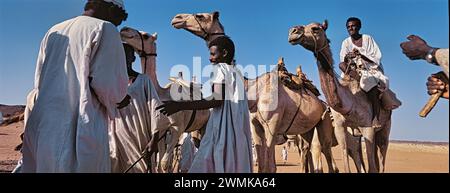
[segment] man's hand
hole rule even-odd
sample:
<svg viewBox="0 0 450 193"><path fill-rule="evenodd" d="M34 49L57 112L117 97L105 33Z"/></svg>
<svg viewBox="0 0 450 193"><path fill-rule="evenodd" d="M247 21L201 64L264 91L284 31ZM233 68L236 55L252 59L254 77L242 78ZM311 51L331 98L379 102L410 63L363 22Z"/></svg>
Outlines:
<svg viewBox="0 0 450 193"><path fill-rule="evenodd" d="M131 97L129 95L125 95L127 96L119 103L117 103L117 108L120 109L121 109L127 106L130 102Z"/></svg>
<svg viewBox="0 0 450 193"><path fill-rule="evenodd" d="M429 96L430 95L432 95L438 93L438 91L442 91L443 93L441 97L448 99L449 98L449 94L448 81L439 79L440 78L435 75L435 73L428 78L428 82L426 83Z"/></svg>
<svg viewBox="0 0 450 193"><path fill-rule="evenodd" d="M357 57L357 54L354 52L350 52L346 55L346 59L349 60L353 59Z"/></svg>
<svg viewBox="0 0 450 193"><path fill-rule="evenodd" d="M181 110L178 103L174 101L163 101L164 104L157 107L156 110L158 110L163 114L167 116L169 116Z"/></svg>
<svg viewBox="0 0 450 193"><path fill-rule="evenodd" d="M406 56L412 60L425 59L428 52L433 48L428 45L423 39L418 36L414 35L409 35L407 38L409 41L404 42L400 44L401 49L402 47L403 52Z"/></svg>

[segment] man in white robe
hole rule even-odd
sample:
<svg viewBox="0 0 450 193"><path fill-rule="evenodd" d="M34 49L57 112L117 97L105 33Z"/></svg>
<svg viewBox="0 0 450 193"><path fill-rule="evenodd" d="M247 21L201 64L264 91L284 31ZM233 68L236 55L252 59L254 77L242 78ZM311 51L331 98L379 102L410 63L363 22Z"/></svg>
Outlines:
<svg viewBox="0 0 450 193"><path fill-rule="evenodd" d="M84 14L53 26L47 33L42 41L37 61L34 87L36 100L28 118L24 135L22 172L28 173L35 172L111 172L111 167L109 155L108 130L109 117L116 116L116 105L126 96L127 78L124 53L119 33L116 28L127 16L121 0L89 0L86 5Z"/></svg>
<svg viewBox="0 0 450 193"><path fill-rule="evenodd" d="M213 85L212 96L204 100L188 102L168 102L158 108L165 114L170 115L181 110L187 110L212 109L206 128L205 134L202 138L198 152L196 154L191 167L188 173L252 173L252 143L250 129L247 95L244 88L244 78L233 62L234 54L234 43L227 37L218 37L209 44L210 54L210 60L213 65L213 74L212 81Z"/></svg>
<svg viewBox="0 0 450 193"><path fill-rule="evenodd" d="M147 145L151 142L156 143L158 134L156 129L157 125L165 125L169 126L169 121L166 116L162 116L159 112L154 110L157 106L162 104L159 98L152 82L148 76L144 74L139 74L132 69L132 63L135 61L134 50L131 46L124 44L125 54L126 52L127 70L129 78L128 94L130 103L126 106L117 111L116 119L112 121L109 133L110 137L110 148L112 164L112 172L121 173L127 170L135 162L140 158L144 151L147 151ZM149 160L145 159L136 163L128 172L133 173L145 173L149 171Z"/></svg>
<svg viewBox="0 0 450 193"><path fill-rule="evenodd" d="M376 42L370 35L360 34L360 30L362 25L360 19L353 17L348 19L346 24L347 30L350 36L343 41L340 53L340 69L345 73L349 72L350 63L356 64L356 68L359 76L360 76L360 88L366 92L368 97L372 104L374 124L379 125L378 118L381 106L381 102L379 98L381 92L389 88L389 80L384 74L381 62L382 54Z"/></svg>

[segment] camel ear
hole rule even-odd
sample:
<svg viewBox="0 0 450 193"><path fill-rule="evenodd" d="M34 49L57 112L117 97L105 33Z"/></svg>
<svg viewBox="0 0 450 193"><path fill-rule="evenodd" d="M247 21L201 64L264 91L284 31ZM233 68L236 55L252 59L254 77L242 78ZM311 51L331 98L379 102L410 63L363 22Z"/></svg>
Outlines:
<svg viewBox="0 0 450 193"><path fill-rule="evenodd" d="M141 32L141 34L144 39L148 39L150 37L150 33L149 35L148 33L143 31L139 31L140 34Z"/></svg>
<svg viewBox="0 0 450 193"><path fill-rule="evenodd" d="M282 57L281 56L278 60L278 61L277 65L280 66L284 66L284 58Z"/></svg>
<svg viewBox="0 0 450 193"><path fill-rule="evenodd" d="M218 11L216 11L211 14L213 14L213 18L216 19L218 19L220 15Z"/></svg>
<svg viewBox="0 0 450 193"><path fill-rule="evenodd" d="M325 31L327 30L328 26L328 20L326 20L322 23L324 24L321 24L321 28Z"/></svg>
<svg viewBox="0 0 450 193"><path fill-rule="evenodd" d="M153 41L157 40L158 35L156 31L155 33L152 34L151 37L153 40Z"/></svg>

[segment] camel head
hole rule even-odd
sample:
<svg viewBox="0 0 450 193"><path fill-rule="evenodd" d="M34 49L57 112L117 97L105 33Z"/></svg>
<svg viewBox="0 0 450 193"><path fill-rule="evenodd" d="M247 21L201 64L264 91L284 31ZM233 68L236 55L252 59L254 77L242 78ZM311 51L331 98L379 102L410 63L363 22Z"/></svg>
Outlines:
<svg viewBox="0 0 450 193"><path fill-rule="evenodd" d="M222 25L219 20L219 12L214 12L212 13L208 13L186 14L178 14L173 18L171 23L174 28L179 29L184 29L203 39L207 41L211 41L211 36L220 35L224 35L224 29Z"/></svg>
<svg viewBox="0 0 450 193"><path fill-rule="evenodd" d="M137 53L141 55L145 54L149 55L150 54L156 54L156 47L157 33L155 33L151 35L149 33L141 31L128 27L125 27L121 29L120 33L122 41L130 45L135 49Z"/></svg>
<svg viewBox="0 0 450 193"><path fill-rule="evenodd" d="M295 45L299 44L305 48L315 53L319 52L325 48L329 45L329 42L326 36L325 32L328 26L328 23L326 19L323 24L317 23L312 23L308 25L304 26L296 26L294 27L289 30L289 35L288 40L290 44Z"/></svg>

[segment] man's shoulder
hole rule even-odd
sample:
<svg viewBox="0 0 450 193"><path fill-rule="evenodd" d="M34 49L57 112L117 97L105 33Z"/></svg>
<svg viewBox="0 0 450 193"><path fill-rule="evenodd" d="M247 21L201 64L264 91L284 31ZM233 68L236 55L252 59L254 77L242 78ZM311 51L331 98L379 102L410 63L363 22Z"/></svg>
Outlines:
<svg viewBox="0 0 450 193"><path fill-rule="evenodd" d="M64 28L67 26L76 26L80 27L83 26L83 28L99 28L101 29L106 27L107 28L116 29L114 25L111 23L110 22L99 19L93 17L85 16L78 16L64 21L55 25L51 28L51 30L55 30L59 29Z"/></svg>
<svg viewBox="0 0 450 193"><path fill-rule="evenodd" d="M371 35L367 34L362 34L362 35L364 39L368 39L373 40L373 37Z"/></svg>
<svg viewBox="0 0 450 193"><path fill-rule="evenodd" d="M342 42L342 44L346 44L351 43L351 37L346 37Z"/></svg>

